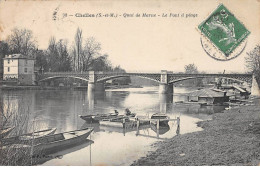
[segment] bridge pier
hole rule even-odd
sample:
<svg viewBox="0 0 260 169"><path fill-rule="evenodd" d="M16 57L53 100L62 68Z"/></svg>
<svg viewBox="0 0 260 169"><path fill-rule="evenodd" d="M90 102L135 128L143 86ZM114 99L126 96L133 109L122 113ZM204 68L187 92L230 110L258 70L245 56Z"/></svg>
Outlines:
<svg viewBox="0 0 260 169"><path fill-rule="evenodd" d="M172 94L174 90L173 89L173 84L168 84L160 83L159 86L159 94Z"/></svg>

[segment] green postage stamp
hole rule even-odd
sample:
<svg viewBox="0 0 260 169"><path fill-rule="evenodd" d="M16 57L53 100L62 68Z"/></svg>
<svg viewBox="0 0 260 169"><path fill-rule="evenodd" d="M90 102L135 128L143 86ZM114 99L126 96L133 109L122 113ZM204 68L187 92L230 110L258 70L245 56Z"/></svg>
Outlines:
<svg viewBox="0 0 260 169"><path fill-rule="evenodd" d="M216 10L212 12L212 14L204 21L198 26L199 30L213 43L215 47L217 47L227 58L247 37L250 33L246 28L223 4L220 4Z"/></svg>

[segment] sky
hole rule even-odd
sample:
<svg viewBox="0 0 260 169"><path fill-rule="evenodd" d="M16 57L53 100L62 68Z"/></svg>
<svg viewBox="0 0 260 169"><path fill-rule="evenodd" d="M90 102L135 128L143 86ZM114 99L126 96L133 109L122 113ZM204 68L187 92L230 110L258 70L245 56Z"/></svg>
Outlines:
<svg viewBox="0 0 260 169"><path fill-rule="evenodd" d="M221 1L209 0L188 0L184 1L176 0L171 1L165 0L145 0L141 1L133 0L128 1L124 0L74 1L57 1L0 1L0 40L5 40L13 28L24 28L32 30L34 36L37 40L39 49L46 49L51 36L55 36L58 39L67 39L72 44L77 27L82 29L84 38L93 37L101 44L103 54L108 54L111 62L113 66L119 65L129 72L158 72L165 70L177 72L184 71L184 66L193 63L197 66L199 71L204 71L210 73L223 72L225 69L227 73L238 72L245 72L246 68L244 64L246 53L250 51L258 44L260 44L260 2L256 0ZM201 33L196 29L200 23L207 18L210 14L222 2L246 27L251 33L247 39L247 44L245 50L236 58L229 61L218 61L208 56L203 49L200 42ZM92 17L75 17L76 13L87 14L114 13L122 16L116 17L104 17L100 18ZM159 15L168 14L168 17L123 17L138 13L156 14ZM181 13L188 14L197 14L197 17L180 17ZM179 17L169 17L170 13L178 15L179 13ZM56 20L53 19L55 11ZM62 16L67 12L67 17Z"/></svg>

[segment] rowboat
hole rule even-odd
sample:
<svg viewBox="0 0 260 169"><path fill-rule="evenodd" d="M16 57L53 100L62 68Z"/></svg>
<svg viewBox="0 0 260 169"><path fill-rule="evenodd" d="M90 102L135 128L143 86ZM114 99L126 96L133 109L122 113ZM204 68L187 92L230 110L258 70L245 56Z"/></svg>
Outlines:
<svg viewBox="0 0 260 169"><path fill-rule="evenodd" d="M101 120L113 118L117 117L119 113L117 112L119 111L115 110L115 113L103 114L99 114L93 115L95 114L89 115L79 115L80 118L84 120L88 123L97 123Z"/></svg>
<svg viewBox="0 0 260 169"><path fill-rule="evenodd" d="M112 127L127 128L131 128L135 126L136 126L137 122L136 124L136 121L131 120L127 117L123 115L121 116L120 116L116 118L106 119L99 121L99 124L105 126Z"/></svg>
<svg viewBox="0 0 260 169"><path fill-rule="evenodd" d="M96 116L94 115L86 115L82 116L84 115L79 115L80 118L84 120L88 123L97 123L100 121L94 117Z"/></svg>
<svg viewBox="0 0 260 169"><path fill-rule="evenodd" d="M168 125L164 126L160 126L158 130L157 127L157 126L153 124L150 125L152 130L156 133L158 132L159 135L163 135L164 134L170 130L170 126Z"/></svg>
<svg viewBox="0 0 260 169"><path fill-rule="evenodd" d="M18 149L22 152L26 151L31 153L31 155L44 155L57 152L58 151L65 149L63 148L68 148L76 145L79 144L85 140L90 134L93 130L95 128L86 128L84 129L71 131L50 135L40 138L36 140L35 140L33 145L29 144L15 144L11 147L14 151ZM6 147L4 146L3 150Z"/></svg>
<svg viewBox="0 0 260 169"><path fill-rule="evenodd" d="M1 139L7 136L14 128L15 127L8 127L10 128L1 129L0 132L0 139Z"/></svg>
<svg viewBox="0 0 260 169"><path fill-rule="evenodd" d="M153 114L151 117L150 123L156 125L157 125L158 119L159 121L159 126L167 126L169 121L169 117L165 114L159 113L155 113L157 114Z"/></svg>
<svg viewBox="0 0 260 169"><path fill-rule="evenodd" d="M0 141L2 145L18 144L21 143L28 143L32 141L36 141L42 138L43 137L54 134L56 130L56 128L50 128L52 129L48 129L34 132L25 134L19 136L9 137L5 138Z"/></svg>
<svg viewBox="0 0 260 169"><path fill-rule="evenodd" d="M108 119L117 117L119 113L115 110L115 113L103 114L99 114L95 115L94 119L99 120Z"/></svg>

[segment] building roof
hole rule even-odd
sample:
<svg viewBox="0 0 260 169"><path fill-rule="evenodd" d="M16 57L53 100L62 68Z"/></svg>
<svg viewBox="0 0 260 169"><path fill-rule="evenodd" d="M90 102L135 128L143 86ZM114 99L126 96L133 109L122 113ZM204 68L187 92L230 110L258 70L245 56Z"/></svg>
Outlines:
<svg viewBox="0 0 260 169"><path fill-rule="evenodd" d="M188 96L199 97L211 97L209 98L218 97L224 97L224 95L225 91L210 89L201 89L203 90L199 90L189 93Z"/></svg>
<svg viewBox="0 0 260 169"><path fill-rule="evenodd" d="M5 58L2 59L30 59L34 60L34 58L29 56L26 56L22 54L9 54L11 55L6 55Z"/></svg>

